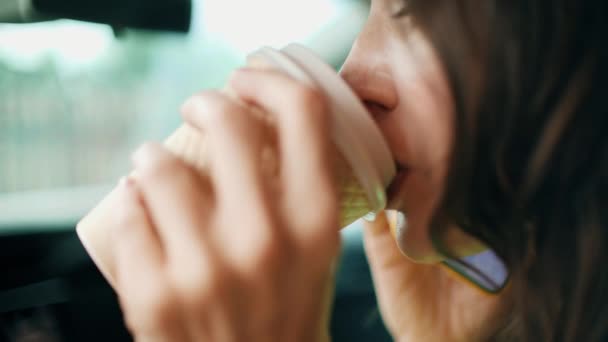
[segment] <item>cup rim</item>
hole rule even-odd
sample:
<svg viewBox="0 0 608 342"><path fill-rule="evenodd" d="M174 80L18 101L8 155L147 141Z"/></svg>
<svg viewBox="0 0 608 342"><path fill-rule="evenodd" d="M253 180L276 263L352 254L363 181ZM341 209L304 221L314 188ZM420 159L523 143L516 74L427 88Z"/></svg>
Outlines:
<svg viewBox="0 0 608 342"><path fill-rule="evenodd" d="M329 65L307 48L298 44L291 44L280 51L269 47L262 47L247 56L249 62L256 58L261 58L271 66L279 69L296 79L321 90L327 95L330 102L332 119L332 137L336 145L353 169L355 175L364 189L375 213L385 208L387 200L385 191L396 172L390 151L380 131L363 105L354 93ZM365 137L365 145L360 137Z"/></svg>
<svg viewBox="0 0 608 342"><path fill-rule="evenodd" d="M373 157L375 164L379 171L383 181L387 186L394 176L396 172L395 165L389 148L381 132L373 120L371 115L358 97L342 78L338 75L334 69L312 50L300 44L295 43L291 43L281 50L291 58L297 59L303 69L309 72L312 77L318 81L318 85L324 89L337 104L339 109L344 108L344 111L334 114L344 117L348 116L347 124L352 125L352 128L357 130L359 137L364 137L369 140L365 146L369 151L369 155Z"/></svg>

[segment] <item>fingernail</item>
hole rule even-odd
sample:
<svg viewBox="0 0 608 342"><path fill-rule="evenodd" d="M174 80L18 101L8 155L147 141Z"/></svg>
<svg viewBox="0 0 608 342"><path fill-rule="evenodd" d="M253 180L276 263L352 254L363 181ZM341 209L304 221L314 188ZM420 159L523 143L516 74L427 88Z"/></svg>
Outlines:
<svg viewBox="0 0 608 342"><path fill-rule="evenodd" d="M364 220L370 223L381 223L386 222L387 218L386 217L386 212L384 210L377 212L371 212L367 214L363 217Z"/></svg>
<svg viewBox="0 0 608 342"><path fill-rule="evenodd" d="M381 231L386 228L387 224L388 224L387 220L386 213L385 211L381 211L373 215L373 220L371 215L364 217L365 225L367 229L371 229L371 231L377 232Z"/></svg>
<svg viewBox="0 0 608 342"><path fill-rule="evenodd" d="M377 213L373 212L371 212L367 214L362 219L366 221L370 223L376 222L375 221L377 217Z"/></svg>

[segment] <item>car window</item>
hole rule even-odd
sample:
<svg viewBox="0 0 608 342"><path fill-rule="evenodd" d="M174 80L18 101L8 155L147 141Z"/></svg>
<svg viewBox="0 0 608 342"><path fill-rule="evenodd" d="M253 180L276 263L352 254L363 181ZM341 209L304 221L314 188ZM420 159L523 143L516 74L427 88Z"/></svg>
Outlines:
<svg viewBox="0 0 608 342"><path fill-rule="evenodd" d="M247 53L263 45L279 47L296 40L310 46L338 68L367 14L365 1L327 0L290 1L282 0L251 1L245 0L195 0L191 29L188 34L166 33L132 30L116 31L105 25L63 20L31 24L0 24L0 226L11 226L15 222L48 222L52 220L75 220L100 198L129 167L129 155L135 146L146 140L161 140L179 124L178 106L191 94L204 88L221 87L231 70L242 64Z"/></svg>

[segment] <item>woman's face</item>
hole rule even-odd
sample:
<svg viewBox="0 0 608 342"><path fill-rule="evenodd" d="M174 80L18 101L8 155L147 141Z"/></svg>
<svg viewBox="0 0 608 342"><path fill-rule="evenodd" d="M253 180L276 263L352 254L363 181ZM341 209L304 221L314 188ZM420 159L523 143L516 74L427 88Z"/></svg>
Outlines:
<svg viewBox="0 0 608 342"><path fill-rule="evenodd" d="M382 131L389 144L395 160L401 169L397 178L389 190L389 208L398 210L406 214L405 224L397 231L397 241L402 251L413 259L424 262L433 262L441 259L433 248L429 235L429 224L443 191L453 138L454 105L448 83L441 64L430 43L421 32L408 24L408 18L392 18L402 4L402 0L373 0L367 23L359 35L341 71L342 76L364 102ZM449 231L451 241L445 241L456 249L468 243L456 227Z"/></svg>

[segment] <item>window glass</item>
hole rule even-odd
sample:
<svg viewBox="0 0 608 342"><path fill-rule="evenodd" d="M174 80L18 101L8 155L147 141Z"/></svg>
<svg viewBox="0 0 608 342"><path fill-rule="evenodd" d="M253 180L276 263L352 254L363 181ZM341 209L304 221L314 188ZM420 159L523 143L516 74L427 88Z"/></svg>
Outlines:
<svg viewBox="0 0 608 342"><path fill-rule="evenodd" d="M16 220L40 216L44 219L52 212L62 211L64 217L76 219L129 168L129 153L144 140L161 140L180 124L178 107L189 95L206 88L221 87L232 69L243 64L245 55L260 46L267 45L279 48L292 41L301 42L313 48L336 67L340 65L368 13L366 1L328 0L269 0L261 1L239 0L195 0L191 29L188 34L166 33L126 30L116 32L104 25L64 20L30 24L0 24L0 226ZM66 199L61 211L52 207L59 197Z"/></svg>

